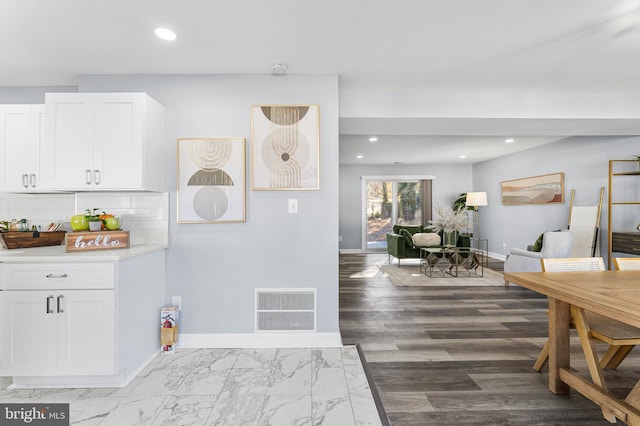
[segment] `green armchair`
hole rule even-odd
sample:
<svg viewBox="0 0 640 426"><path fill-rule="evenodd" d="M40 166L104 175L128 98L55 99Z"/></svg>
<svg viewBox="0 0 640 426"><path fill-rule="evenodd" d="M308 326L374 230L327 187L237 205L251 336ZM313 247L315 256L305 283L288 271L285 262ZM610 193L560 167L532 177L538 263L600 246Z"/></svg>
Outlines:
<svg viewBox="0 0 640 426"><path fill-rule="evenodd" d="M407 225L393 225L393 232L386 235L388 259L390 265L392 256L398 259L398 265L400 265L400 260L410 258L420 258L420 247L415 246L412 240L412 236L417 233L424 233L433 232L428 227L415 225L411 226ZM471 243L469 235L460 233L459 232L456 244L459 247L470 247ZM441 231L439 236L442 237Z"/></svg>

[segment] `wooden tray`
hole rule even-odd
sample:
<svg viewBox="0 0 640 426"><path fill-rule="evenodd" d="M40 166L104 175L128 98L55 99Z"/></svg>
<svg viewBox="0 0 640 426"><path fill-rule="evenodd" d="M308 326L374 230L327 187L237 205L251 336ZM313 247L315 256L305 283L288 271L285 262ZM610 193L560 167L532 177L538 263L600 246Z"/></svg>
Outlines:
<svg viewBox="0 0 640 426"><path fill-rule="evenodd" d="M3 247L7 249L14 249L29 248L47 246L54 246L62 244L65 238L66 231L59 231L49 232L43 231L38 233L31 231L26 231L22 232L12 232L0 233L0 241Z"/></svg>

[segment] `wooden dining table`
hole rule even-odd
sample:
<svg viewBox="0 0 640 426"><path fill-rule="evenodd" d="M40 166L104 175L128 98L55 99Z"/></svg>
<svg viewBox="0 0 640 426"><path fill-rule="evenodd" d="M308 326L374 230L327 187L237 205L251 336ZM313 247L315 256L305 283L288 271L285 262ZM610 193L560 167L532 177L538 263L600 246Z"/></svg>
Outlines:
<svg viewBox="0 0 640 426"><path fill-rule="evenodd" d="M640 425L640 380L624 399L617 398L609 393L602 370L599 364L594 342L590 335L589 325L584 314L585 310L640 328L640 271L590 271L588 272L513 272L504 274L504 280L548 296L549 305L549 389L556 394L567 394L571 387L600 406L605 419L612 423L618 419L630 425ZM591 381L570 370L570 326L572 319L576 326L589 371Z"/></svg>

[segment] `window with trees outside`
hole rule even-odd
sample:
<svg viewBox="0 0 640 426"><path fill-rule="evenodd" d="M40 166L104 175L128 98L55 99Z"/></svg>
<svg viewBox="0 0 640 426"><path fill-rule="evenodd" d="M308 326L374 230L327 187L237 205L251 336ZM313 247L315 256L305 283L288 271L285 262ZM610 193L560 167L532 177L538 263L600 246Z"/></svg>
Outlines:
<svg viewBox="0 0 640 426"><path fill-rule="evenodd" d="M408 225L424 225L431 217L431 180L366 180L366 219L365 223L366 251L386 251L386 234L392 232L393 224Z"/></svg>

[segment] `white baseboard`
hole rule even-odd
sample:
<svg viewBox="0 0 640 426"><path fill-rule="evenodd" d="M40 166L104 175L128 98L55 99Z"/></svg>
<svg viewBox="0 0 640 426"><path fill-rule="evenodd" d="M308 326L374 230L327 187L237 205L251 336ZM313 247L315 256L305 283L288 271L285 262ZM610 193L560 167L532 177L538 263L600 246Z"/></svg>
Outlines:
<svg viewBox="0 0 640 426"><path fill-rule="evenodd" d="M117 388L127 386L158 354L154 353L146 360L137 369L132 372L127 372L123 369L118 374L112 375L88 376L90 375L68 376L14 376L12 384L6 389L23 389L46 388Z"/></svg>
<svg viewBox="0 0 640 426"><path fill-rule="evenodd" d="M361 249L340 249L339 252L341 254L358 254L365 253L365 251ZM493 258L504 261L505 259L506 261L506 255L500 253L488 252L488 255ZM379 254L386 254L386 252L374 252L372 253ZM402 259L402 261L412 260L410 259ZM395 256L392 260L392 264L394 259L396 259Z"/></svg>
<svg viewBox="0 0 640 426"><path fill-rule="evenodd" d="M161 353L159 348L158 351L154 353L138 367L138 368L131 372L124 371L124 377L123 387L126 386L140 373Z"/></svg>
<svg viewBox="0 0 640 426"><path fill-rule="evenodd" d="M180 348L253 348L276 347L286 348L297 347L343 347L340 333L251 333L229 334L214 334L180 333L178 341L178 352Z"/></svg>
<svg viewBox="0 0 640 426"><path fill-rule="evenodd" d="M502 254L490 252L488 253L489 257L493 258L503 261L507 260L506 259L506 255L504 254Z"/></svg>

